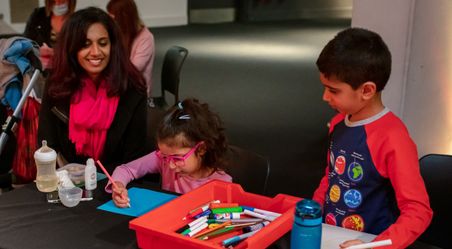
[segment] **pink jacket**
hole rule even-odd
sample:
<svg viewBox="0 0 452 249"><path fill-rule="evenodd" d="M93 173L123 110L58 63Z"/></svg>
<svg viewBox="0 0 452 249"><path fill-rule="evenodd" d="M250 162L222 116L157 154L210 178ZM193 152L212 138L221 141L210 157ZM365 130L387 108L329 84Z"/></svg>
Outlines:
<svg viewBox="0 0 452 249"><path fill-rule="evenodd" d="M154 59L155 51L155 47L154 38L152 34L148 28L144 27L133 41L130 57L131 61L135 66L143 75L146 82L147 90L147 94L149 98L151 96L152 84L152 74Z"/></svg>
<svg viewBox="0 0 452 249"><path fill-rule="evenodd" d="M200 179L195 179L189 176L177 173L164 165L153 151L153 152L131 162L119 166L113 171L112 178L116 181L120 181L125 186L132 180L140 178L149 173L160 173L162 177L162 189L183 194L188 192L214 179L223 180L223 181L232 182L232 177L223 171L216 171L208 177ZM111 183L109 182L105 188L106 192L111 192Z"/></svg>

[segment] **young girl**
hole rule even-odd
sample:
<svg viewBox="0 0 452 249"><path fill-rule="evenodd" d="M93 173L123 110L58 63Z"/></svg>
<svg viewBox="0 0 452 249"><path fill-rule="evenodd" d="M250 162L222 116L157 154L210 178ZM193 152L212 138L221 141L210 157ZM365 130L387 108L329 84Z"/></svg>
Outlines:
<svg viewBox="0 0 452 249"><path fill-rule="evenodd" d="M105 188L107 192L112 192L112 198L117 207L127 207L128 201L126 185L131 181L150 173L160 173L162 177L162 189L179 193L186 193L213 179L218 179L231 182L233 178L219 168L223 160L223 156L227 149L227 144L222 123L218 115L210 111L208 105L200 102L196 99L187 99L168 110L159 126L157 137L158 150L131 162L117 167L112 176L116 184L117 188L109 182Z"/></svg>

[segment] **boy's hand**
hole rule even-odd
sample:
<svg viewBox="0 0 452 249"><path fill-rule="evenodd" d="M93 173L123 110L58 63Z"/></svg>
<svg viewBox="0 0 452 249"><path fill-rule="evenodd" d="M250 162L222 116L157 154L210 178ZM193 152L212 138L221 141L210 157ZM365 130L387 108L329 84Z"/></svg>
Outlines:
<svg viewBox="0 0 452 249"><path fill-rule="evenodd" d="M364 243L364 242L358 239L354 239L356 240L349 240L344 242L339 245L341 249L343 249L349 247L353 245L356 245Z"/></svg>
<svg viewBox="0 0 452 249"><path fill-rule="evenodd" d="M117 181L115 181L115 185L112 185L112 199L116 206L123 208L129 207L129 201L127 189L125 187L121 182Z"/></svg>

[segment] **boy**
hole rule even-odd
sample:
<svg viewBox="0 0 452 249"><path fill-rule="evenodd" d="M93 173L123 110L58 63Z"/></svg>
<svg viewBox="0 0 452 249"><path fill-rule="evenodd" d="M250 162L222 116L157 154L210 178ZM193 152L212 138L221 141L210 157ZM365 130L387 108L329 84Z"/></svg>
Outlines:
<svg viewBox="0 0 452 249"><path fill-rule="evenodd" d="M324 87L323 100L340 113L330 121L328 164L326 172L312 198L322 204L324 222L330 224L378 235L375 240L391 239L393 244L386 248L407 248L428 226L432 217L432 212L423 180L420 174L416 147L402 121L382 104L381 93L389 78L391 69L391 55L386 45L380 36L374 32L359 28L350 28L340 32L324 47L317 61L321 81ZM341 248L364 242L359 240L351 240L340 244Z"/></svg>

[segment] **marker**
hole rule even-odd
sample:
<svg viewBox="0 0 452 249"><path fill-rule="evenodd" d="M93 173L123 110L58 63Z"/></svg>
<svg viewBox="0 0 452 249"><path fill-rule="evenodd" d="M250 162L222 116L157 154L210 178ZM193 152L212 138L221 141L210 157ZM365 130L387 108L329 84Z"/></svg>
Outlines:
<svg viewBox="0 0 452 249"><path fill-rule="evenodd" d="M190 211L189 212L183 219L184 220L188 218L193 218L197 215L200 214L205 211L208 210L211 203L220 203L220 201L218 200L213 200L194 209Z"/></svg>
<svg viewBox="0 0 452 249"><path fill-rule="evenodd" d="M202 223L202 225L196 228L187 234L186 236L191 237L192 237L204 229L207 228L208 224L206 223Z"/></svg>
<svg viewBox="0 0 452 249"><path fill-rule="evenodd" d="M241 230L245 233L246 233L259 230L266 226L270 223L269 221L265 221L265 222L260 223L248 226L249 227L245 227Z"/></svg>
<svg viewBox="0 0 452 249"><path fill-rule="evenodd" d="M203 212L194 216L193 218L197 219L203 217L208 217L211 213L212 211L209 209L208 209Z"/></svg>
<svg viewBox="0 0 452 249"><path fill-rule="evenodd" d="M115 188L119 188L118 187L111 176L99 160L97 160L97 164L99 165L101 169L107 177L112 184L113 186L114 184ZM128 201L127 205L130 209L131 206L130 203L130 199L128 199Z"/></svg>
<svg viewBox="0 0 452 249"><path fill-rule="evenodd" d="M210 203L210 209L223 208L237 207L240 205L237 203Z"/></svg>
<svg viewBox="0 0 452 249"><path fill-rule="evenodd" d="M203 232L199 233L194 236L196 238L198 238L212 232L220 229L226 227L226 226L231 224L231 222L227 222L225 223L224 223L215 227L208 229Z"/></svg>
<svg viewBox="0 0 452 249"><path fill-rule="evenodd" d="M244 209L245 209L258 213L268 216L271 216L278 217L282 215L279 213L277 213L265 210L260 209L247 206L240 206Z"/></svg>
<svg viewBox="0 0 452 249"><path fill-rule="evenodd" d="M239 206L237 207L220 208L211 209L213 214L217 214L230 213L241 213L243 210L243 208Z"/></svg>
<svg viewBox="0 0 452 249"><path fill-rule="evenodd" d="M211 219L240 219L241 217L241 213L222 213L220 214L210 214L209 217Z"/></svg>
<svg viewBox="0 0 452 249"><path fill-rule="evenodd" d="M383 246L392 245L392 241L391 239L387 239L387 240L376 241L372 242L355 245L350 246L345 249L358 249L373 248Z"/></svg>
<svg viewBox="0 0 452 249"><path fill-rule="evenodd" d="M187 229L180 234L185 235L186 235L193 231L197 230L198 228L203 226L206 225L205 227L206 227L209 225L205 222L201 222L199 223L198 223Z"/></svg>
<svg viewBox="0 0 452 249"><path fill-rule="evenodd" d="M186 229L190 229L189 228L194 226L199 223L203 222L207 222L207 216L203 216L205 217L201 217L182 227L175 231L178 233L181 233L185 231Z"/></svg>
<svg viewBox="0 0 452 249"><path fill-rule="evenodd" d="M251 236L257 232L259 231L254 231L252 232L246 233L232 237L227 239L222 242L222 245L227 247L228 246L242 240L247 238Z"/></svg>
<svg viewBox="0 0 452 249"><path fill-rule="evenodd" d="M265 219L252 218L248 218L246 219L209 219L208 222L214 222L221 223L225 222L230 221L233 223L248 223L252 222L257 223L265 221L263 220Z"/></svg>
<svg viewBox="0 0 452 249"><path fill-rule="evenodd" d="M247 209L245 209L244 212L244 214L254 217L263 219L267 220L272 221L278 217L271 216L267 216L251 211Z"/></svg>

